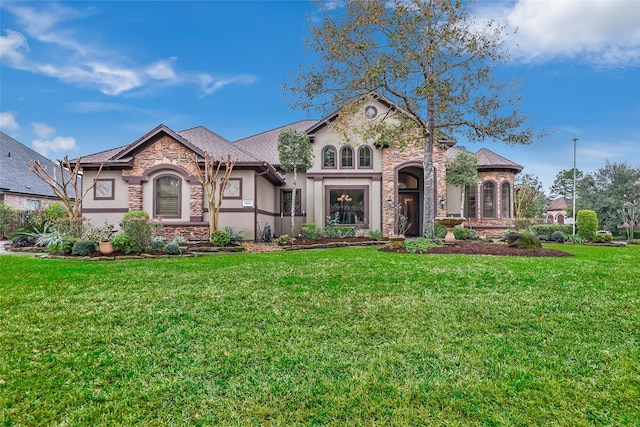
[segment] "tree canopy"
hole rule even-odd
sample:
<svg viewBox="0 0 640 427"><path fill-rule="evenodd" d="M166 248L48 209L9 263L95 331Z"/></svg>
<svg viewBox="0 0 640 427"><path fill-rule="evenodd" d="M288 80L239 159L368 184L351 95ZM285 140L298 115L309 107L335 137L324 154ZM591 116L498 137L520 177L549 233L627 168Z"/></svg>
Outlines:
<svg viewBox="0 0 640 427"><path fill-rule="evenodd" d="M530 174L517 175L514 185L514 210L516 219L528 218L530 219L540 217L545 207L549 201L544 192L542 184L537 176Z"/></svg>
<svg viewBox="0 0 640 427"><path fill-rule="evenodd" d="M562 170L557 174L553 184L550 189L550 195L558 197L564 197L568 198L573 199L573 188L574 172L573 168L569 170ZM576 183L579 179L583 178L583 174L580 170L576 169Z"/></svg>
<svg viewBox="0 0 640 427"><path fill-rule="evenodd" d="M464 217L464 206L465 188L470 187L477 186L479 182L477 170L478 166L478 159L474 154L462 149L455 156L452 160L447 163L447 169L446 180L448 184L459 186L461 187L461 195L460 216Z"/></svg>
<svg viewBox="0 0 640 427"><path fill-rule="evenodd" d="M374 120L358 120L362 125L355 131L366 140L383 145L410 143L424 147L424 197L423 227L425 235L432 236L435 208L433 161L433 149L444 135L464 135L471 141L500 140L510 144L530 143L534 137L534 129L524 126L527 118L519 109L520 98L517 93L517 84L499 82L494 75L496 66L507 61L508 55L504 47L505 27L494 21L477 22L472 16L472 1L427 0L354 0L342 3L337 9L323 0L317 0L316 4L324 11L320 19L311 22L307 48L315 62L301 68L293 76L293 83L283 85L293 96L292 107L310 109L321 108L325 113L340 108L341 114L334 124L346 139L354 130L352 117L363 113L363 106L378 94L398 108Z"/></svg>

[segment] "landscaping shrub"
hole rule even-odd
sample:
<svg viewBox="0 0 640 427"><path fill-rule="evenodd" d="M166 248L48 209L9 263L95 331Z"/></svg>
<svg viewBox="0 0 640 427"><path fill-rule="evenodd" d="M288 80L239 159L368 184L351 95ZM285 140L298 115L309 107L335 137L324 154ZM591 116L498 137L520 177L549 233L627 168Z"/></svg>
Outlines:
<svg viewBox="0 0 640 427"><path fill-rule="evenodd" d="M4 238L9 236L17 229L19 222L19 211L9 206L4 203L0 203L0 238Z"/></svg>
<svg viewBox="0 0 640 427"><path fill-rule="evenodd" d="M330 226L325 228L324 233L326 237L333 238L344 238L355 237L357 232L357 228L353 226Z"/></svg>
<svg viewBox="0 0 640 427"><path fill-rule="evenodd" d="M71 254L73 255L86 256L93 252L97 251L96 245L94 241L78 240L73 244Z"/></svg>
<svg viewBox="0 0 640 427"><path fill-rule="evenodd" d="M453 229L453 233L456 239L461 240L465 240L469 238L469 230L470 229L457 227Z"/></svg>
<svg viewBox="0 0 640 427"><path fill-rule="evenodd" d="M592 210L579 210L577 213L576 223L578 236L579 235L589 241L593 240L598 228L598 220L596 212Z"/></svg>
<svg viewBox="0 0 640 427"><path fill-rule="evenodd" d="M441 245L435 242L430 239L423 237L416 237L418 238L408 239L404 242L404 246L407 252L414 254L421 252L427 251L429 249L441 246Z"/></svg>
<svg viewBox="0 0 640 427"><path fill-rule="evenodd" d="M151 250L154 251L164 251L166 246L162 238L156 237L158 238L154 238L151 244Z"/></svg>
<svg viewBox="0 0 640 427"><path fill-rule="evenodd" d="M566 234L561 231L557 230L552 233L550 237L550 240L553 241L560 243L564 243L566 240Z"/></svg>
<svg viewBox="0 0 640 427"><path fill-rule="evenodd" d="M291 240L288 234L284 234L284 235L279 236L276 241L277 245L282 246L290 242Z"/></svg>
<svg viewBox="0 0 640 427"><path fill-rule="evenodd" d="M301 235L302 239L312 239L310 240L317 239L319 236L319 230L316 225L315 223L304 223L302 224L301 225Z"/></svg>
<svg viewBox="0 0 640 427"><path fill-rule="evenodd" d="M232 227L226 225L225 230L229 237L229 243L234 244L232 245L236 246L241 244L243 240L242 231L235 232Z"/></svg>
<svg viewBox="0 0 640 427"><path fill-rule="evenodd" d="M179 244L183 244L187 243L187 241L181 234L177 235L172 239L171 240Z"/></svg>
<svg viewBox="0 0 640 427"><path fill-rule="evenodd" d="M125 233L119 233L111 239L115 250L128 254L135 252L139 252L140 250L138 245L133 238L129 235Z"/></svg>
<svg viewBox="0 0 640 427"><path fill-rule="evenodd" d="M440 239L444 239L446 236L447 232L447 228L443 225L436 221L434 223L434 234L436 238Z"/></svg>
<svg viewBox="0 0 640 427"><path fill-rule="evenodd" d="M123 215L122 226L125 233L126 234L132 237L137 244L140 251L143 251L151 246L153 225L149 218L149 214L143 211L132 211L126 213Z"/></svg>
<svg viewBox="0 0 640 427"><path fill-rule="evenodd" d="M62 238L62 240L60 246L61 251L65 253L66 254L71 254L73 247L73 246L78 240L79 239L72 237L74 236L67 235Z"/></svg>
<svg viewBox="0 0 640 427"><path fill-rule="evenodd" d="M211 235L210 240L211 244L216 247L225 247L231 240L228 232L220 230L215 230Z"/></svg>
<svg viewBox="0 0 640 427"><path fill-rule="evenodd" d="M576 234L577 235L573 235L571 234L566 236L566 241L567 243L580 244L586 243L586 239Z"/></svg>
<svg viewBox="0 0 640 427"><path fill-rule="evenodd" d="M613 241L613 235L610 233L596 233L593 238L592 241L596 243L604 243Z"/></svg>
<svg viewBox="0 0 640 427"><path fill-rule="evenodd" d="M544 234L546 240L553 240L552 235L554 232L559 231L566 235L572 234L573 230L571 225L559 224L535 224L530 227L530 231L537 236L543 236Z"/></svg>
<svg viewBox="0 0 640 427"><path fill-rule="evenodd" d="M165 254L174 255L179 255L181 254L181 250L177 242L173 241L170 242L165 245L164 250Z"/></svg>
<svg viewBox="0 0 640 427"><path fill-rule="evenodd" d="M378 230L368 230L366 234L367 237L371 239L377 240L381 240L383 239L383 235L382 231Z"/></svg>

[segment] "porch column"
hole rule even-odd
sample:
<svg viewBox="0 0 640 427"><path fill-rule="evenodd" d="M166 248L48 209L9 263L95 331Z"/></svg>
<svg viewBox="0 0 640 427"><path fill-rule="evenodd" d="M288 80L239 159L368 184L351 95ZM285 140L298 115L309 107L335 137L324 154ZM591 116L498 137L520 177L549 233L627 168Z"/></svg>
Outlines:
<svg viewBox="0 0 640 427"><path fill-rule="evenodd" d="M204 204L203 195L203 188L201 184L197 181L191 183L190 188L190 222L202 222L204 213L203 202Z"/></svg>
<svg viewBox="0 0 640 427"><path fill-rule="evenodd" d="M142 184L130 184L128 187L128 207L129 211L139 211L143 210L143 199Z"/></svg>

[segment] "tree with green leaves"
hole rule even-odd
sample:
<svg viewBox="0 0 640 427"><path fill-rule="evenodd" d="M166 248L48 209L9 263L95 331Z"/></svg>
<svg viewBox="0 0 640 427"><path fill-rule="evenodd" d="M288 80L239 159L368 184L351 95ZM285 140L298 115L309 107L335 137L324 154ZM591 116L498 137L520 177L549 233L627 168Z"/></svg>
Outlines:
<svg viewBox="0 0 640 427"><path fill-rule="evenodd" d="M473 1L425 0L354 0L342 3L339 9L322 0L316 0L316 5L324 11L321 19L312 21L307 46L315 61L311 66L301 68L293 77L293 83L283 85L293 96L292 107L310 110L320 108L327 112L342 108L333 126L347 140L356 133L364 139L382 146L412 144L424 148L423 166L424 174L423 230L425 236L433 237L435 208L433 153L436 146L447 136L465 135L470 141L500 140L509 144L530 143L534 137L534 131L525 125L527 117L518 109L521 99L517 93L517 84L499 82L495 75L496 66L509 60L504 44L506 27L493 21L479 22L473 16ZM389 112L367 121L362 110L376 96L381 96L396 107Z"/></svg>
<svg viewBox="0 0 640 427"><path fill-rule="evenodd" d="M467 187L476 187L479 183L477 172L478 164L478 160L475 155L465 150L463 150L458 152L452 160L447 163L447 167L446 180L448 184L460 186L461 190L460 215L462 218L464 215L465 194Z"/></svg>
<svg viewBox="0 0 640 427"><path fill-rule="evenodd" d="M296 195L297 174L298 170L305 171L312 166L313 158L312 147L309 139L306 133L292 128L286 128L279 133L277 146L280 165L281 169L288 172L293 172L292 190L291 197L291 232L290 237L294 236L295 221Z"/></svg>
<svg viewBox="0 0 640 427"><path fill-rule="evenodd" d="M573 199L573 194L574 172L573 168L569 170L562 170L557 174L553 184L550 189L550 193L552 196L563 197ZM583 178L583 174L580 170L576 169L576 173L575 177L577 181Z"/></svg>
<svg viewBox="0 0 640 427"><path fill-rule="evenodd" d="M535 218L541 216L543 208L550 202L544 193L542 184L536 175L528 174L523 175L517 175L514 184L514 211L516 219L531 218Z"/></svg>

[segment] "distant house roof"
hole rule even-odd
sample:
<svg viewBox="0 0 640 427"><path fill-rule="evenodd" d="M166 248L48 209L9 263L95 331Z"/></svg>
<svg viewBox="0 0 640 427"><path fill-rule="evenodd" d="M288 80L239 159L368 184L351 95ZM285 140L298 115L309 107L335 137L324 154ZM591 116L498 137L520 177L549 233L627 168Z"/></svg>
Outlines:
<svg viewBox="0 0 640 427"><path fill-rule="evenodd" d="M4 133L0 131L0 192L6 192L47 197L56 197L50 186L44 182L29 170L29 161L38 160L42 166L46 166L48 172L52 174L56 164L40 154Z"/></svg>
<svg viewBox="0 0 640 427"><path fill-rule="evenodd" d="M546 208L547 211L557 211L566 210L568 206L572 203L572 199L567 198L563 196L552 201Z"/></svg>
<svg viewBox="0 0 640 427"><path fill-rule="evenodd" d="M485 148L483 148L474 154L478 160L478 170L503 169L512 170L517 173L523 170L523 166L517 164L512 161L493 152ZM462 148L452 147L447 150L446 155L447 160L451 160L460 152L465 150Z"/></svg>

